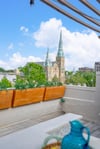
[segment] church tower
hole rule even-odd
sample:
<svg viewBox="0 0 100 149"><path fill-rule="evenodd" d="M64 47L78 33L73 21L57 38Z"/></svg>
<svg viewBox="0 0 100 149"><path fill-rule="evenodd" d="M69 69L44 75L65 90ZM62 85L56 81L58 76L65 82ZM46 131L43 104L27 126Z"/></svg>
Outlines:
<svg viewBox="0 0 100 149"><path fill-rule="evenodd" d="M65 82L65 66L64 65L65 61L63 49L63 44L62 35L62 31L60 32L60 36L59 43L58 50L56 58L56 61L58 65L59 69L59 81L63 83Z"/></svg>
<svg viewBox="0 0 100 149"><path fill-rule="evenodd" d="M44 66L46 74L46 77L48 81L51 81L56 79L60 81L58 82L60 82L64 83L65 81L65 66L64 65L65 61L63 49L62 33L62 32L61 30L60 34L60 38L59 41L58 50L56 58L56 61L52 62L50 61L49 56L49 49L48 47L45 61Z"/></svg>

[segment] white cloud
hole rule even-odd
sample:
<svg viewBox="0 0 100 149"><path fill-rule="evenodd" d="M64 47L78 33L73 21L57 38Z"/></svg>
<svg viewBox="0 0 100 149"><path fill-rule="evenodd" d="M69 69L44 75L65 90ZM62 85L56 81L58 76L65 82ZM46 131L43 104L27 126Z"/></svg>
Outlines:
<svg viewBox="0 0 100 149"><path fill-rule="evenodd" d="M8 46L8 50L12 50L14 48L14 44L12 43L11 42Z"/></svg>
<svg viewBox="0 0 100 149"><path fill-rule="evenodd" d="M26 27L25 26L21 26L20 29L20 31L22 31L26 33L30 30Z"/></svg>
<svg viewBox="0 0 100 149"><path fill-rule="evenodd" d="M80 67L94 67L94 66L95 61L100 61L100 41L96 34L97 33L92 32L88 34L84 33L74 32L69 32L65 29L64 28L63 34L64 44L63 42L64 48L64 50L66 58L66 67L67 69L71 69L75 68L76 69Z"/></svg>
<svg viewBox="0 0 100 149"><path fill-rule="evenodd" d="M18 52L16 53L14 53L10 58L8 61L9 62L0 61L0 67L4 68L5 69L15 69L20 66L24 66L27 62L40 62L43 60L41 58L32 56L24 57Z"/></svg>
<svg viewBox="0 0 100 149"><path fill-rule="evenodd" d="M53 18L45 22L41 22L39 30L37 31L33 34L33 38L36 40L35 45L38 47L47 47L45 48L49 47L52 48L56 46L57 44L59 32L57 31L60 30L60 29L62 25L62 24L61 20L57 20L56 18Z"/></svg>
<svg viewBox="0 0 100 149"><path fill-rule="evenodd" d="M1 60L0 61L0 67L5 68L4 65L5 67L7 63Z"/></svg>

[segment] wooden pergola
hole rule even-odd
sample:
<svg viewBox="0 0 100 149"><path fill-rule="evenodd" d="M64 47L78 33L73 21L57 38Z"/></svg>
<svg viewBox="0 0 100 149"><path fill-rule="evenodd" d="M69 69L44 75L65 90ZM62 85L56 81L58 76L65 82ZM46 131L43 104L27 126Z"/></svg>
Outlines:
<svg viewBox="0 0 100 149"><path fill-rule="evenodd" d="M93 30L98 33L100 33L100 11L92 4L87 0L78 0L79 2L80 3L95 14L96 17L95 18L90 15L89 14L84 12L79 8L76 6L74 5L76 4L73 5L71 0L70 1L69 3L68 0L39 0L42 2L56 10L67 17L68 17L73 20L81 24L86 27L91 29L92 30ZM81 19L73 15L67 11L66 12L66 8L70 8L69 9L82 17ZM95 2L98 4L96 5L100 5L100 0L95 0ZM34 0L30 0L30 5L34 4ZM86 21L84 21L82 20L86 19ZM99 37L100 39L100 36L98 36ZM83 17L84 19L82 19Z"/></svg>

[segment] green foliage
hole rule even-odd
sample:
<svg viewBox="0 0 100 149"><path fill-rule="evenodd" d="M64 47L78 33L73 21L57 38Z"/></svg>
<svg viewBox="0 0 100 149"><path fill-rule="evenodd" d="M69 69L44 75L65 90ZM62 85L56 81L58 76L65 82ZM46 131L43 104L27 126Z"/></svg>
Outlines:
<svg viewBox="0 0 100 149"><path fill-rule="evenodd" d="M0 72L4 72L9 73L10 71L10 73L15 71L13 70L5 70L4 68L0 67Z"/></svg>
<svg viewBox="0 0 100 149"><path fill-rule="evenodd" d="M59 80L56 75L55 75L52 80L54 82L58 82Z"/></svg>
<svg viewBox="0 0 100 149"><path fill-rule="evenodd" d="M8 72L12 73L15 71L13 70L7 70L4 72L7 72L10 73Z"/></svg>
<svg viewBox="0 0 100 149"><path fill-rule="evenodd" d="M27 81L19 76L18 75L15 81L14 87L17 89L23 89L27 88Z"/></svg>
<svg viewBox="0 0 100 149"><path fill-rule="evenodd" d="M5 72L5 70L4 69L0 67L0 72Z"/></svg>
<svg viewBox="0 0 100 149"><path fill-rule="evenodd" d="M16 89L23 89L28 88L41 87L44 83L46 80L45 73L43 67L41 65L31 62L29 63L27 63L24 67L20 67L19 69L21 73L21 76L17 76L17 78L15 82L15 85L14 85Z"/></svg>
<svg viewBox="0 0 100 149"><path fill-rule="evenodd" d="M3 77L0 82L0 90L4 90L8 88L12 87L12 85L10 81L5 77Z"/></svg>
<svg viewBox="0 0 100 149"><path fill-rule="evenodd" d="M46 81L45 73L43 67L41 65L31 62L29 63L28 63L22 68L20 68L20 70L23 74L25 79L29 81L30 82L31 81L35 81L40 83L44 83L42 82Z"/></svg>
<svg viewBox="0 0 100 149"><path fill-rule="evenodd" d="M14 86L16 89L23 89L32 88L41 87L41 85L34 81L29 81L26 79L19 76L18 75L15 81Z"/></svg>
<svg viewBox="0 0 100 149"><path fill-rule="evenodd" d="M66 81L67 84L79 85L78 84L82 85L86 84L85 85L90 87L94 87L96 83L96 76L95 72L84 72L78 71L74 73L72 72L67 72Z"/></svg>
<svg viewBox="0 0 100 149"><path fill-rule="evenodd" d="M47 81L44 83L44 85L49 87L52 86L60 86L64 85L60 82Z"/></svg>
<svg viewBox="0 0 100 149"><path fill-rule="evenodd" d="M88 72L84 74L84 77L86 81L86 85L88 86L92 86L91 87L96 85L96 74L94 73Z"/></svg>

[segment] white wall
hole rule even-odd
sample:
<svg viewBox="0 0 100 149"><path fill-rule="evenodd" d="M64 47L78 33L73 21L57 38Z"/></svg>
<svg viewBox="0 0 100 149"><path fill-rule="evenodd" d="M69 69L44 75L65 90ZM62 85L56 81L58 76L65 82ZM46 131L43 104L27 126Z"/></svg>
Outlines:
<svg viewBox="0 0 100 149"><path fill-rule="evenodd" d="M98 109L98 114L100 118L100 72L97 72L96 75L96 102Z"/></svg>
<svg viewBox="0 0 100 149"><path fill-rule="evenodd" d="M100 72L97 72L96 75L96 99L100 105Z"/></svg>
<svg viewBox="0 0 100 149"><path fill-rule="evenodd" d="M37 103L35 104L31 104L26 106L22 106L14 108L2 110L0 112L0 126L4 126L5 127L7 125L11 125L9 124L14 125L12 124L16 125L22 121L23 122L28 120L28 119L33 121L34 124L47 119L53 118L62 114L61 107L59 103L60 100L59 99L57 100L58 99L44 102Z"/></svg>
<svg viewBox="0 0 100 149"><path fill-rule="evenodd" d="M100 91L100 78L99 80L100 74L97 78L98 82L97 87L85 87L71 86L67 86L64 98L65 98L65 102L63 103L62 104L62 110L65 112L70 112L78 114L83 115L84 118L89 120L96 121L100 121L100 114L99 116L100 110L99 93Z"/></svg>

